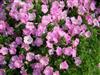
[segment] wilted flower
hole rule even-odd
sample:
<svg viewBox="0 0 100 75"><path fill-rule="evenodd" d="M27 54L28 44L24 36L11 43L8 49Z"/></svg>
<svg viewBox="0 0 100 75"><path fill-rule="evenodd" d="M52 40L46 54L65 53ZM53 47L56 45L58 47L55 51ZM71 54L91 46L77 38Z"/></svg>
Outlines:
<svg viewBox="0 0 100 75"><path fill-rule="evenodd" d="M82 62L80 58L81 57L76 57L74 58L75 62L73 62L77 65L75 66L79 66Z"/></svg>
<svg viewBox="0 0 100 75"><path fill-rule="evenodd" d="M31 44L33 42L33 38L30 36L24 36L24 43L27 44Z"/></svg>

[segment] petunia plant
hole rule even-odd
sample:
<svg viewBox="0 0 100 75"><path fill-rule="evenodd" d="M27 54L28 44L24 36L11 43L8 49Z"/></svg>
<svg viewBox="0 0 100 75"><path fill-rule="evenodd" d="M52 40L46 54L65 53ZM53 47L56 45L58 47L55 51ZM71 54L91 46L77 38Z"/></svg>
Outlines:
<svg viewBox="0 0 100 75"><path fill-rule="evenodd" d="M85 63L82 56L87 54L86 59L87 61L85 62L91 63L88 59L92 60L91 56L89 59L87 56L89 55L86 50L85 52L84 50L85 46L88 50L89 48L89 53L91 53L90 46L92 46L91 49L97 49L98 45L100 45L100 43L96 43L99 38L100 40L100 3L99 1L91 0L1 0L0 3L0 75L51 75L79 75L85 71L83 71L79 74L73 74L73 72L69 73L71 69L71 71L76 71L76 67L78 69L82 67L81 65ZM99 75L99 73L88 73L86 74L82 74L85 75ZM96 63L98 67L99 69L100 67L100 62L97 58L98 63ZM99 50L96 55L100 58L99 55L100 55ZM94 41L95 43L91 42ZM83 51L80 50L83 49Z"/></svg>

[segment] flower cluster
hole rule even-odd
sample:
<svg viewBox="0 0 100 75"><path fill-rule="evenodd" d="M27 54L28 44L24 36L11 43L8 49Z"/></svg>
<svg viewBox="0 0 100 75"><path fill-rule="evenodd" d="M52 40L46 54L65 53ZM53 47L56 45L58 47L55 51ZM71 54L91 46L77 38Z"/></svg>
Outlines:
<svg viewBox="0 0 100 75"><path fill-rule="evenodd" d="M76 66L78 67L82 63L81 59L78 55L77 52L77 48L80 42L80 37L88 38L93 34L89 30L87 26L91 25L94 27L100 27L100 18L99 14L100 8L96 7L96 2L93 0L9 0L1 2L0 3L0 37L5 37L9 41L0 42L0 75L6 75L8 69L14 70L18 70L18 72L22 75L30 75L28 74L37 75L43 75L41 74L48 75L60 75L60 71L64 71L68 69L70 67L69 62L66 58L67 57L71 58ZM56 65L58 69L55 69L51 63L53 57L54 58L59 59L60 56L62 59L60 63ZM31 74L29 70L33 70L31 72ZM84 21L85 19L86 23ZM74 13L76 14L71 14Z"/></svg>

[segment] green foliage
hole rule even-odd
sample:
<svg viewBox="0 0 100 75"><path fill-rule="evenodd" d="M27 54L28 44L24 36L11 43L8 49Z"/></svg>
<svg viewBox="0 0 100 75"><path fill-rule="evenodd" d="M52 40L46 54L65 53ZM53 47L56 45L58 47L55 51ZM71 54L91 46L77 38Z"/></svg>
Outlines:
<svg viewBox="0 0 100 75"><path fill-rule="evenodd" d="M20 74L19 70L15 70L9 69L6 71L6 75L20 75Z"/></svg>
<svg viewBox="0 0 100 75"><path fill-rule="evenodd" d="M75 16L73 17L77 17L78 13L77 14L77 9L74 7L73 9L69 9L68 16L70 17Z"/></svg>
<svg viewBox="0 0 100 75"><path fill-rule="evenodd" d="M47 29L47 31L52 31L54 27L54 25L50 24L48 24Z"/></svg>
<svg viewBox="0 0 100 75"><path fill-rule="evenodd" d="M39 2L35 4L34 8L36 9L36 17L35 22L37 23L38 21L38 24L41 20L42 13L41 8L41 2L39 0Z"/></svg>
<svg viewBox="0 0 100 75"><path fill-rule="evenodd" d="M61 27L65 25L65 21L64 20L60 20L60 22L58 23Z"/></svg>
<svg viewBox="0 0 100 75"><path fill-rule="evenodd" d="M13 39L13 38L0 35L0 44L10 43Z"/></svg>

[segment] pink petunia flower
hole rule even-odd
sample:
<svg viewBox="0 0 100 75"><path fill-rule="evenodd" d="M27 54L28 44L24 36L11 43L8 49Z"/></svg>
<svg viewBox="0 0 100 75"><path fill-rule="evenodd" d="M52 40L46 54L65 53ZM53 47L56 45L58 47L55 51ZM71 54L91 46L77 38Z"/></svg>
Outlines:
<svg viewBox="0 0 100 75"><path fill-rule="evenodd" d="M65 61L60 64L60 69L65 70L67 70L69 66L67 62Z"/></svg>
<svg viewBox="0 0 100 75"><path fill-rule="evenodd" d="M49 58L47 57L43 57L40 59L40 63L45 66L49 64Z"/></svg>
<svg viewBox="0 0 100 75"><path fill-rule="evenodd" d="M44 14L48 12L48 6L46 5L42 5L42 9L41 9Z"/></svg>
<svg viewBox="0 0 100 75"><path fill-rule="evenodd" d="M43 44L43 40L40 38L36 38L34 42L34 44L38 47L39 47Z"/></svg>
<svg viewBox="0 0 100 75"><path fill-rule="evenodd" d="M20 60L16 60L14 63L14 66L17 68L21 68L23 64L24 63Z"/></svg>
<svg viewBox="0 0 100 75"><path fill-rule="evenodd" d="M95 1L92 1L90 5L90 8L93 12L96 8L95 4L96 5Z"/></svg>
<svg viewBox="0 0 100 75"><path fill-rule="evenodd" d="M3 46L0 50L0 53L3 55L7 55L8 53L8 48L4 47Z"/></svg>
<svg viewBox="0 0 100 75"><path fill-rule="evenodd" d="M4 69L0 69L0 75L6 75L5 70Z"/></svg>
<svg viewBox="0 0 100 75"><path fill-rule="evenodd" d="M61 47L57 47L56 52L57 56L61 56L63 51L62 51Z"/></svg>
<svg viewBox="0 0 100 75"><path fill-rule="evenodd" d="M91 32L90 31L86 31L88 32L85 32L85 37L89 38L91 36Z"/></svg>
<svg viewBox="0 0 100 75"><path fill-rule="evenodd" d="M70 56L72 53L72 47L66 47L68 48L63 48L63 51L64 55Z"/></svg>
<svg viewBox="0 0 100 75"><path fill-rule="evenodd" d="M11 55L14 54L16 54L17 51L16 48L11 48L13 47L9 48L9 51Z"/></svg>
<svg viewBox="0 0 100 75"><path fill-rule="evenodd" d="M79 39L77 37L73 42L73 47L77 47L79 43Z"/></svg>
<svg viewBox="0 0 100 75"><path fill-rule="evenodd" d="M29 62L33 60L34 58L34 53L30 52L28 52L26 56L26 60L30 61Z"/></svg>
<svg viewBox="0 0 100 75"><path fill-rule="evenodd" d="M60 75L59 71L55 71L54 73L53 71L53 75Z"/></svg>
<svg viewBox="0 0 100 75"><path fill-rule="evenodd" d="M6 23L5 22L1 20L0 23L0 32L3 32L7 27Z"/></svg>
<svg viewBox="0 0 100 75"><path fill-rule="evenodd" d="M43 70L44 75L53 75L53 68L49 66L47 66L44 70L44 72Z"/></svg>
<svg viewBox="0 0 100 75"><path fill-rule="evenodd" d="M31 22L27 22L25 26L27 28L25 29L33 30L35 28L33 23Z"/></svg>

